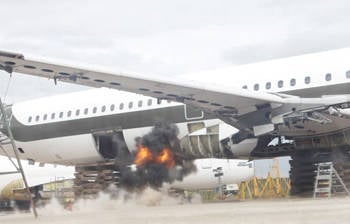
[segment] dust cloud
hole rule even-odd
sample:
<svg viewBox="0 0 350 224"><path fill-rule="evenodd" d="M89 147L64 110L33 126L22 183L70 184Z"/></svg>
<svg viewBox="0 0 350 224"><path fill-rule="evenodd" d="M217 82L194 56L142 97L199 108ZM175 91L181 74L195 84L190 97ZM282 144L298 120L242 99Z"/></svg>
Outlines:
<svg viewBox="0 0 350 224"><path fill-rule="evenodd" d="M149 197L153 200L159 201L157 192L152 191L134 200L120 200L114 201L103 195L96 200L78 202L75 208L72 212L58 209L54 202L51 206L39 211L39 217L36 221L30 213L22 214L14 214L0 215L0 224L40 224L44 223L57 224L107 224L112 223L127 224L149 223L156 224L165 223L169 224L190 223L212 224L215 223L243 223L247 224L264 223L279 223L290 224L294 223L313 224L326 224L330 223L345 224L349 223L350 215L350 202L349 198L336 198L320 200L304 199L257 200L238 202L212 203L186 204L179 204L162 196L161 205L153 206L144 205L150 202ZM155 197L151 195L155 192Z"/></svg>

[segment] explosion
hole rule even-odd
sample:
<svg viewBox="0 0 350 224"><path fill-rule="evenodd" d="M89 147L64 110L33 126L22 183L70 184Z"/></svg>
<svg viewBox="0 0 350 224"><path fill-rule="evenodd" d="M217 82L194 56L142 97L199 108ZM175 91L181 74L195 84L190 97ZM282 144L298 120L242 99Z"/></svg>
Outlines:
<svg viewBox="0 0 350 224"><path fill-rule="evenodd" d="M134 160L134 162L137 166L141 166L147 164L149 162L153 161L153 156L150 150L146 147L140 145L138 148L138 150L136 156Z"/></svg>
<svg viewBox="0 0 350 224"><path fill-rule="evenodd" d="M151 132L142 137L137 140L137 150L133 159L134 169L130 169L130 167L124 167L121 171L120 185L128 190L143 189L148 186L157 189L162 187L163 183L171 183L176 180L182 180L184 176L195 170L195 167L190 160L184 160L181 151L180 142L177 137L178 133L178 129L175 125L165 124L158 124L153 128Z"/></svg>
<svg viewBox="0 0 350 224"><path fill-rule="evenodd" d="M169 169L173 168L175 166L175 162L173 154L169 148L165 147L157 156L153 156L152 153L148 147L143 146L139 146L138 149L134 162L135 163L137 167L139 167L152 162L163 165Z"/></svg>

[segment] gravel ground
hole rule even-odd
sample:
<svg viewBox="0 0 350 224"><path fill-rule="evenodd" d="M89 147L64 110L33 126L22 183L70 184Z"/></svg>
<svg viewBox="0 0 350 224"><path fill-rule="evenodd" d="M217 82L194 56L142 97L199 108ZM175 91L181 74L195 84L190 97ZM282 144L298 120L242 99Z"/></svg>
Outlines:
<svg viewBox="0 0 350 224"><path fill-rule="evenodd" d="M49 223L56 224L60 223L89 224L128 223L132 224L141 223L150 223L154 224L163 223L169 224L176 223L199 223L203 224L230 223L281 223L285 224L292 223L301 223L305 224L314 223L320 224L325 223L350 223L350 198L320 199L316 200L310 199L288 199L247 201L241 202L237 201L233 202L209 203L203 204L195 201L191 204L179 204L178 200L150 193L143 197L126 203L124 202L112 200L105 196L95 201L83 201L75 205L73 211L68 211L64 210L55 202L43 209L39 209L39 215L38 219L34 219L32 213L0 214L0 224L32 224Z"/></svg>

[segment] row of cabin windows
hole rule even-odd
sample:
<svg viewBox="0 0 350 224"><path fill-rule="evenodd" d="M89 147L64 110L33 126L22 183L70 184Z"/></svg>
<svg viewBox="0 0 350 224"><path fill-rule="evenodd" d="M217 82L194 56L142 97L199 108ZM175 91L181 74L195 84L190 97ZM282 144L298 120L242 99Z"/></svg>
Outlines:
<svg viewBox="0 0 350 224"><path fill-rule="evenodd" d="M310 84L311 83L311 79L310 76L306 76L304 79L304 83L306 84ZM284 82L283 80L279 80L277 83L277 87L280 88L282 88L284 86ZM327 73L325 76L325 80L327 81L331 81L332 77L331 73ZM265 89L267 90L271 89L272 85L271 82L267 82L265 85ZM296 79L292 78L289 83L290 86L295 86L296 84ZM257 91L260 87L259 84L255 84L253 87L253 89ZM346 74L346 76L349 80L350 78L350 71L347 71ZM245 85L241 88L246 89L249 87L246 85Z"/></svg>
<svg viewBox="0 0 350 224"><path fill-rule="evenodd" d="M109 109L112 113L116 108L115 104L111 104L109 108ZM84 115L88 115L89 111L89 108L85 108L82 112ZM79 116L81 114L81 110L79 109L78 108L75 112L75 116ZM106 112L107 108L104 104L101 108L101 112ZM92 110L92 112L93 114L97 113L98 109L97 107L93 107ZM148 99L147 102L147 106L151 106L152 104L152 99ZM142 107L143 103L143 101L141 100L137 102L138 107ZM120 103L119 106L119 110L123 110L124 108L124 103ZM63 118L64 116L64 112L59 112L58 115L59 118ZM50 117L52 120L56 118L56 113L52 113ZM129 102L128 107L130 109L134 108L133 107L133 102ZM43 120L46 121L48 118L48 114L44 114L43 116ZM36 115L35 117L35 121L38 122L40 119L40 115ZM72 115L72 111L68 111L67 113L67 117L71 117ZM33 118L31 115L28 119L29 124L31 121L32 123ZM157 104L161 104L162 101L158 99ZM166 101L169 103L170 103L170 101Z"/></svg>

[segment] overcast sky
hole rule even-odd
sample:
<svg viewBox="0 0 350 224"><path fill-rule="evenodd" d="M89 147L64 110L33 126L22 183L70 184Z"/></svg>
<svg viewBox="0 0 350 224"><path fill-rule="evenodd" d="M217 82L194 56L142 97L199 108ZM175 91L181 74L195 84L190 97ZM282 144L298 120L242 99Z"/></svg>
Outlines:
<svg viewBox="0 0 350 224"><path fill-rule="evenodd" d="M168 1L160 0L131 0L127 1L109 0L90 1L84 0L68 0L52 1L30 0L22 1L2 0L0 10L1 29L0 36L0 49L69 60L119 67L145 74L168 75L175 76L184 73L240 64L350 46L350 2L345 0L319 0L315 1L293 0L261 0L239 1L229 0L225 1L199 0L195 1L185 0ZM74 91L82 88L70 85L60 85L57 89L50 81L30 77L13 77L10 88L8 102L16 101L64 91ZM4 94L7 85L8 77L4 72L0 72L0 94Z"/></svg>
<svg viewBox="0 0 350 224"><path fill-rule="evenodd" d="M139 73L175 76L184 73L235 65L332 49L350 46L350 1L344 0L307 0L277 0L224 1L202 0L193 1L187 0L166 1L162 0L130 0L126 1L112 0L89 1L85 0L67 0L53 1L31 0L22 1L2 0L0 10L1 29L0 34L0 49L74 61L125 68ZM40 96L83 89L83 87L65 84L54 85L53 83L43 79L14 74L11 80L5 101L10 103ZM10 76L0 71L0 96L4 97Z"/></svg>

